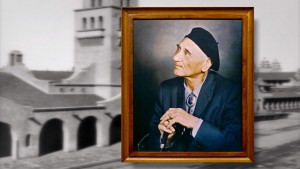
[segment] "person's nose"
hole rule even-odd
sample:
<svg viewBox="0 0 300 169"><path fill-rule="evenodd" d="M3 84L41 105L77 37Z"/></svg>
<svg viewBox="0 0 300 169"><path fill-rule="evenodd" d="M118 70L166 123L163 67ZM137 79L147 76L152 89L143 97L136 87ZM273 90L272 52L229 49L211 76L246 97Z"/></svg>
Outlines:
<svg viewBox="0 0 300 169"><path fill-rule="evenodd" d="M173 59L175 62L183 60L182 59L182 52L180 51L178 52L176 52L173 57Z"/></svg>

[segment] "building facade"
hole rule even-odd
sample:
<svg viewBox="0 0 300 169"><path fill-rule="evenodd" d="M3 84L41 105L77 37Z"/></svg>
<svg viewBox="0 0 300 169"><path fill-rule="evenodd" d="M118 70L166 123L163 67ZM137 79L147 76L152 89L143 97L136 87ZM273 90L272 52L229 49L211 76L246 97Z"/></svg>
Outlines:
<svg viewBox="0 0 300 169"><path fill-rule="evenodd" d="M24 158L38 156L57 151L64 151L69 152L74 151L91 146L106 146L114 143L120 141L121 101L120 87L121 79L120 74L121 66L120 37L121 33L120 26L121 22L120 15L121 6L137 5L137 0L123 0L119 1L103 0L82 0L83 8L75 11L75 34L74 38L75 48L75 55L74 72L31 71L23 63L24 56L21 51L12 51L9 55L9 63L0 70L0 157L5 157L10 156L14 159Z"/></svg>
<svg viewBox="0 0 300 169"><path fill-rule="evenodd" d="M258 119L261 118L270 118L278 116L284 116L288 114L288 112L294 112L300 110L300 70L293 72L282 72L280 64L276 60L272 63L265 59L259 64L258 70L255 74L255 115Z"/></svg>

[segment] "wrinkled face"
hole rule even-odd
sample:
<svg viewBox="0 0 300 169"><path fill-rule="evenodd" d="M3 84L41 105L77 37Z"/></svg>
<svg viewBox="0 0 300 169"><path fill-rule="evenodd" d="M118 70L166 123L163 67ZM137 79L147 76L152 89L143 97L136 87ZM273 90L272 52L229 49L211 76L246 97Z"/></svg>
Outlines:
<svg viewBox="0 0 300 169"><path fill-rule="evenodd" d="M211 64L210 58L208 58L205 54L193 41L188 38L184 38L177 46L177 49L173 58L175 62L173 73L177 76L186 77L195 77L200 74L205 72L208 71L212 63Z"/></svg>

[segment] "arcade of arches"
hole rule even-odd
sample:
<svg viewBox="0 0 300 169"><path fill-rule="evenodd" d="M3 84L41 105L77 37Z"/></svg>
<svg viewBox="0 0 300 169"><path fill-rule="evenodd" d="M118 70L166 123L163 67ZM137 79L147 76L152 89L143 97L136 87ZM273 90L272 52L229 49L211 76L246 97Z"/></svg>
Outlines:
<svg viewBox="0 0 300 169"><path fill-rule="evenodd" d="M64 128L64 123L61 119L53 118L44 123L41 127L39 135L38 144L38 154L39 156L51 153L56 151L60 151L64 150L64 139L66 134ZM99 128L97 128L97 118L93 116L88 116L80 120L77 130L77 150L96 145L99 138L97 135ZM10 125L4 122L0 122L0 157L7 157L12 155L12 137L11 135L12 131ZM109 137L109 145L113 144L120 141L121 136L121 115L118 115L111 120L109 127L109 132L107 137ZM25 137L25 146L28 148L34 146L30 144L32 144L31 135L27 134Z"/></svg>

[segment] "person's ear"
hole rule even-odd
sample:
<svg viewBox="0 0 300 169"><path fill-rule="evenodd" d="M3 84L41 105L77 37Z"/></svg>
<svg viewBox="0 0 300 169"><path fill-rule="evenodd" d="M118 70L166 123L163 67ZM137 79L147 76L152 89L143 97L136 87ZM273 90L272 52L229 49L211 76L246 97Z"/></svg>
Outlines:
<svg viewBox="0 0 300 169"><path fill-rule="evenodd" d="M203 68L202 67L202 72L207 72L210 68L212 66L212 62L210 58L209 57L206 61L206 62Z"/></svg>

